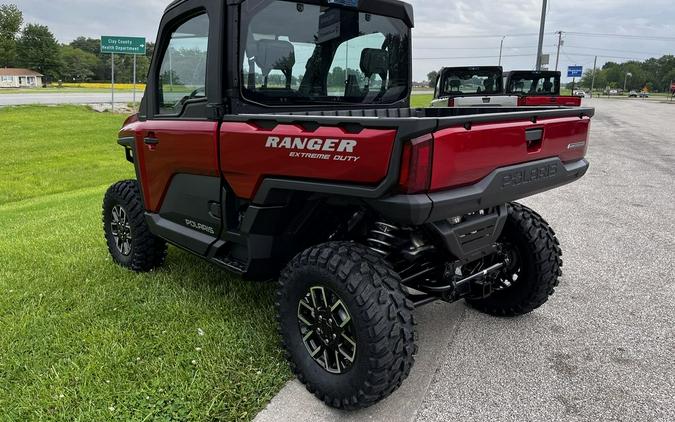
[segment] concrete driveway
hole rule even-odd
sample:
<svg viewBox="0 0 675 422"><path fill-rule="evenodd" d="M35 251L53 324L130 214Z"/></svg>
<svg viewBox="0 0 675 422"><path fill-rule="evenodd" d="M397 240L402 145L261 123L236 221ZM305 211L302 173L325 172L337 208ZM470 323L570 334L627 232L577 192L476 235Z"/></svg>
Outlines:
<svg viewBox="0 0 675 422"><path fill-rule="evenodd" d="M675 105L641 101L587 100L585 104L597 107L592 129L589 173L580 182L522 201L542 214L556 230L564 250L564 273L561 284L546 305L528 316L512 319L497 319L466 308L463 303L431 305L418 311L419 355L411 376L390 398L369 409L349 413L329 409L313 397L296 381L291 381L257 418L256 422L298 420L325 421L346 420L411 421L675 421Z"/></svg>

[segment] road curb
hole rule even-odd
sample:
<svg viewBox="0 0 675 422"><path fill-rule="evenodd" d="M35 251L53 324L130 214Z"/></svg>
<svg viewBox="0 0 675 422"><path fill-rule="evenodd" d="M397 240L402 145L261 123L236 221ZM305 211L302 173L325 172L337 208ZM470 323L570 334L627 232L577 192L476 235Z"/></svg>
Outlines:
<svg viewBox="0 0 675 422"><path fill-rule="evenodd" d="M441 356L454 336L466 310L464 303L449 304L437 302L416 311L419 350L415 364L410 375L393 395L372 407L358 411L348 412L336 410L327 406L317 399L297 380L289 381L264 409L255 417L254 422L276 422L293 420L330 421L359 421L364 420L385 421L413 421L437 372L439 363L443 361Z"/></svg>

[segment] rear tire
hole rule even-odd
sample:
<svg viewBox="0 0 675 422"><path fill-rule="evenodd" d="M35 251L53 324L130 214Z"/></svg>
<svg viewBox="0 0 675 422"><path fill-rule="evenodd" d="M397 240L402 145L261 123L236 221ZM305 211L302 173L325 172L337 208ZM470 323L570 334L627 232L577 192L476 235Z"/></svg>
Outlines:
<svg viewBox="0 0 675 422"><path fill-rule="evenodd" d="M167 245L165 241L152 234L144 218L144 209L138 182L134 180L128 180L115 183L106 192L103 203L103 221L105 237L110 255L117 264L137 272L147 272L163 264L167 253Z"/></svg>
<svg viewBox="0 0 675 422"><path fill-rule="evenodd" d="M278 321L281 335L292 370L309 391L329 406L342 409L354 409L368 407L388 396L399 387L411 370L416 350L412 302L407 299L401 287L400 278L382 258L364 246L348 242L331 242L307 249L292 260L281 274L277 294Z"/></svg>
<svg viewBox="0 0 675 422"><path fill-rule="evenodd" d="M508 317L526 314L543 305L554 292L554 288L559 285L559 278L562 274L562 250L553 230L541 216L532 210L517 203L511 203L508 207L508 215L503 232L499 239L501 243L507 245L515 250L516 258L512 260L519 270L518 277L511 286L496 292L486 298L478 299L466 299L467 303L474 308L486 314Z"/></svg>

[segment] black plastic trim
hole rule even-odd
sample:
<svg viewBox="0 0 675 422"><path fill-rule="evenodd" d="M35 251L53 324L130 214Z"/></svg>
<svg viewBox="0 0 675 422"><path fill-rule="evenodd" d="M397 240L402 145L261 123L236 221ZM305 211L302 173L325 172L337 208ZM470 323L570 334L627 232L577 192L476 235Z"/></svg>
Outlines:
<svg viewBox="0 0 675 422"><path fill-rule="evenodd" d="M545 159L501 168L496 170L476 184L455 189L428 194L412 195L398 195L383 199L367 201L369 205L391 221L404 224L419 225L430 222L434 222L507 203L567 184L582 177L589 167L589 163L584 159L564 164L557 158Z"/></svg>
<svg viewBox="0 0 675 422"><path fill-rule="evenodd" d="M468 217L468 220L458 224L452 224L447 220L442 220L429 224L430 229L441 239L446 249L458 259L468 262L489 255L495 251L495 243L502 232L507 216L507 210L506 205L500 205L491 213L483 215L476 215Z"/></svg>
<svg viewBox="0 0 675 422"><path fill-rule="evenodd" d="M162 217L157 214L145 212L145 218L150 230L153 234L166 240L173 244L191 251L201 256L206 256L209 246L214 242L215 238L204 233L193 230Z"/></svg>

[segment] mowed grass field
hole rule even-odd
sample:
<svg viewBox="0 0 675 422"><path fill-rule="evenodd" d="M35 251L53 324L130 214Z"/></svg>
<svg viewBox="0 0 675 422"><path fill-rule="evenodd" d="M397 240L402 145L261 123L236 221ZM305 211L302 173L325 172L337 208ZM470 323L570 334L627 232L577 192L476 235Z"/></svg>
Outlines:
<svg viewBox="0 0 675 422"><path fill-rule="evenodd" d="M431 94L415 94L411 96L411 107L417 108L417 107L421 108L422 107L429 107L433 99L433 95Z"/></svg>
<svg viewBox="0 0 675 422"><path fill-rule="evenodd" d="M166 265L158 271L138 276L111 263L102 234L100 205L105 189L114 181L133 177L133 171L115 140L124 116L93 112L83 107L66 106L62 107L21 107L0 109L0 299L0 421L53 420L98 421L111 420L250 420L291 376L280 351L273 313L273 284L244 282L189 254L171 246Z"/></svg>

